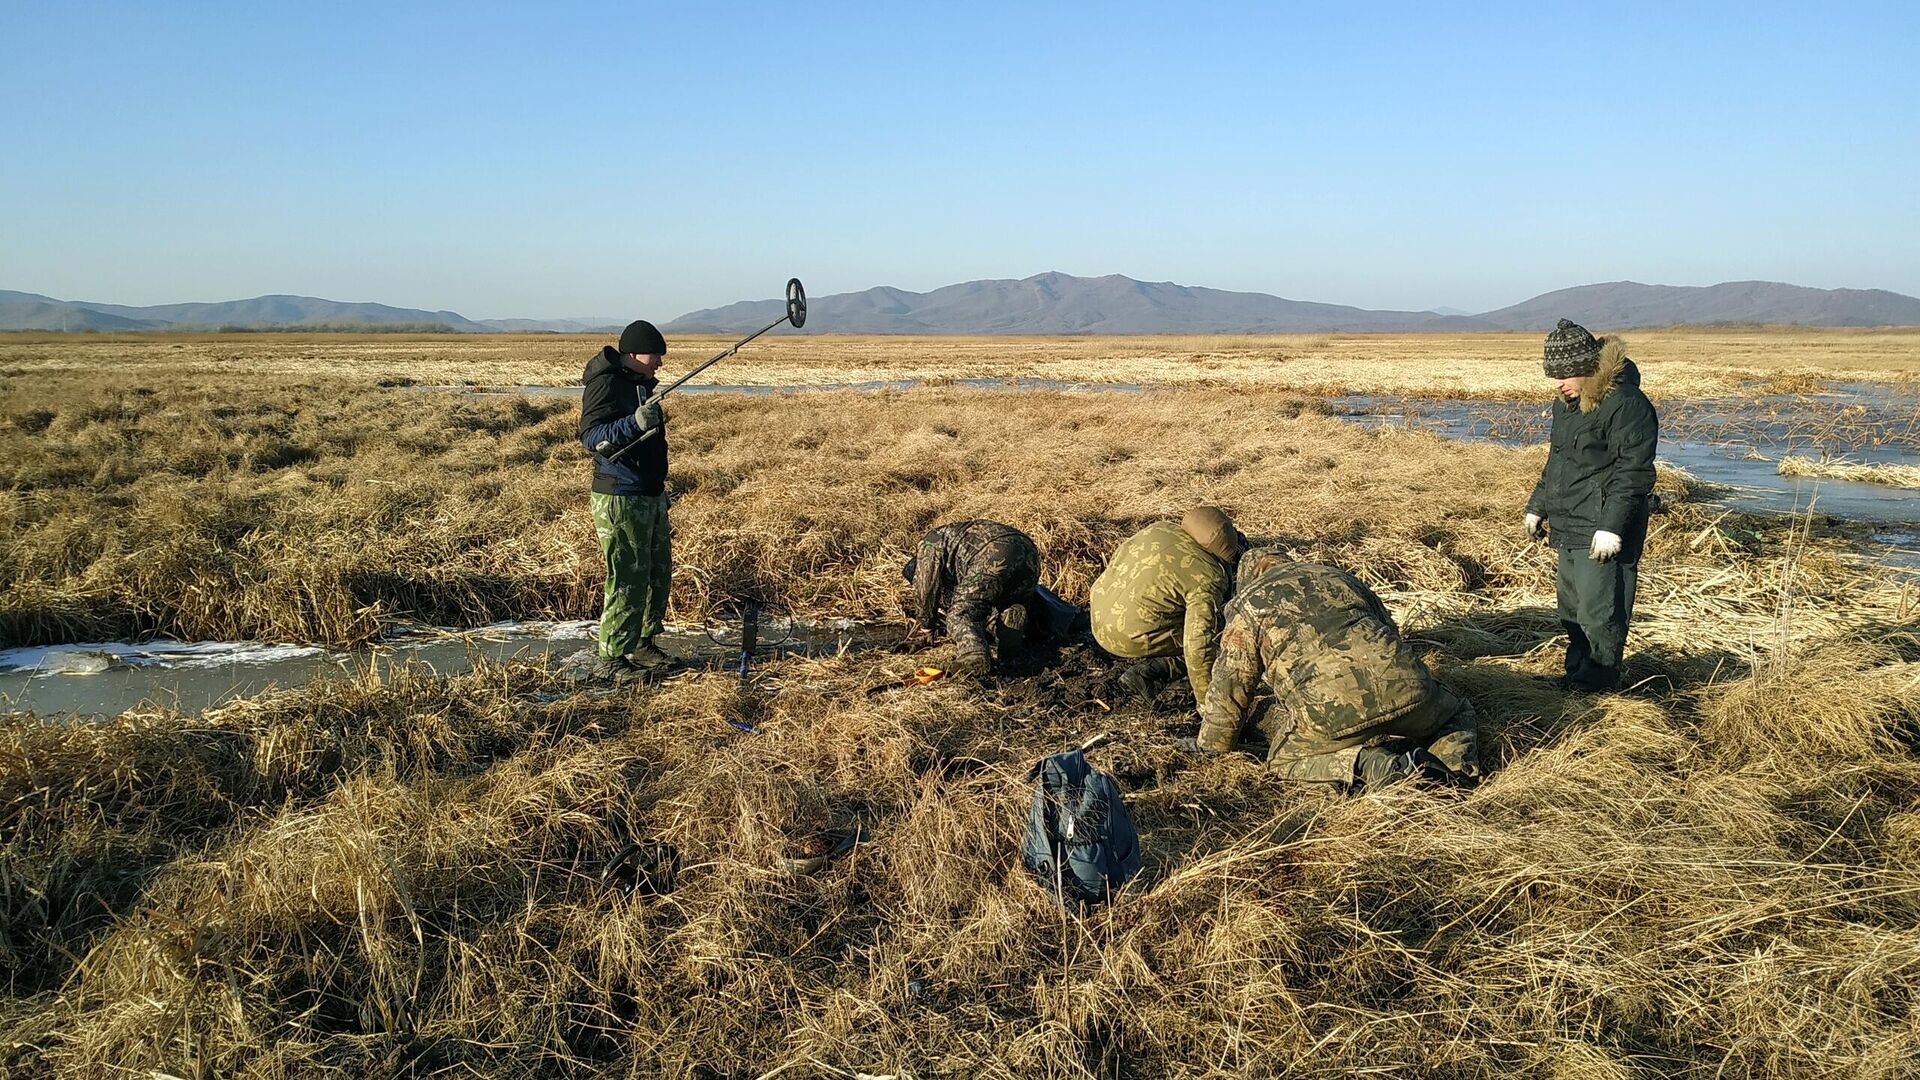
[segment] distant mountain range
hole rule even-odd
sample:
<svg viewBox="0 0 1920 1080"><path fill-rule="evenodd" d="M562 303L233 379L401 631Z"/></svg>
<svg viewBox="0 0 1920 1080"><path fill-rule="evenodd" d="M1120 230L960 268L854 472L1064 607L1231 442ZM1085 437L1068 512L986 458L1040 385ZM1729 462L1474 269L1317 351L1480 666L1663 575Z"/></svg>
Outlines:
<svg viewBox="0 0 1920 1080"><path fill-rule="evenodd" d="M810 298L806 333L922 334L1045 334L1286 333L1396 331L1547 330L1563 316L1597 329L1716 323L1780 323L1831 326L1920 325L1920 299L1881 290L1823 290L1769 282L1737 282L1705 287L1664 286L1622 282L1588 285L1548 293L1512 306L1475 315L1374 310L1172 284L1142 282L1116 274L1092 279L1050 272L1025 279L974 281L918 294L888 287ZM689 313L661 328L668 333L745 333L780 317L782 301L765 299Z"/></svg>
<svg viewBox="0 0 1920 1080"><path fill-rule="evenodd" d="M1689 324L1745 323L1832 326L1920 325L1920 299L1882 290L1824 290L1770 282L1736 282L1700 287L1614 282L1557 290L1489 313L1375 310L1167 283L1142 282L1120 275L1086 278L1051 272L1023 279L973 281L919 293L888 287L811 298L805 333L1066 335L1079 334L1397 332L1549 329L1562 316L1599 330ZM280 295L234 301L138 307L57 299L37 294L0 290L0 330L112 331L258 329L321 330L442 330L452 332L616 332L624 319L469 319L455 313ZM664 333L738 334L762 328L785 312L782 300L759 300L691 312L661 326Z"/></svg>
<svg viewBox="0 0 1920 1080"><path fill-rule="evenodd" d="M400 308L374 303L344 302L290 295L269 295L244 300L137 307L84 301L64 301L37 294L0 290L0 330L134 331L139 330L312 329L336 330L435 329L456 332L592 332L622 325L614 319L521 319L471 320L455 312Z"/></svg>

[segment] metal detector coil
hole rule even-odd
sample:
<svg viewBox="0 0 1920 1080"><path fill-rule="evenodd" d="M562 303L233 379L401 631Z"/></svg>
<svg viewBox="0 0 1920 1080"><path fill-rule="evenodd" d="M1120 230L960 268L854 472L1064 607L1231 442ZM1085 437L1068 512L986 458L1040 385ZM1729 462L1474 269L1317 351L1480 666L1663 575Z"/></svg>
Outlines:
<svg viewBox="0 0 1920 1080"><path fill-rule="evenodd" d="M789 322L796 329L802 327L806 321L807 309L804 289L799 278L790 278L786 288L786 310L780 318L698 365L669 385L656 392L650 400L658 402L712 365L735 354L744 346L784 322ZM605 458L609 463L618 461L628 451L659 433L659 428L653 428L641 433L640 437Z"/></svg>
<svg viewBox="0 0 1920 1080"><path fill-rule="evenodd" d="M801 281L797 278L791 278L786 287L787 319L796 330L804 326L807 314L807 301Z"/></svg>

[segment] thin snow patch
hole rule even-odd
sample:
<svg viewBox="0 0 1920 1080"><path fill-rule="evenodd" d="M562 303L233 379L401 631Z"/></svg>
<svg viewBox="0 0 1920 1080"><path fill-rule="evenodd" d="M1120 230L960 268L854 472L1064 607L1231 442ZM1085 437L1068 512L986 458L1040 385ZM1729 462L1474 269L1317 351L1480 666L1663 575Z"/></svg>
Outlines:
<svg viewBox="0 0 1920 1080"><path fill-rule="evenodd" d="M94 674L112 667L214 668L235 665L260 665L320 655L326 651L318 646L240 642L181 642L157 641L145 643L103 642L17 648L0 650L0 671L31 671L37 674Z"/></svg>

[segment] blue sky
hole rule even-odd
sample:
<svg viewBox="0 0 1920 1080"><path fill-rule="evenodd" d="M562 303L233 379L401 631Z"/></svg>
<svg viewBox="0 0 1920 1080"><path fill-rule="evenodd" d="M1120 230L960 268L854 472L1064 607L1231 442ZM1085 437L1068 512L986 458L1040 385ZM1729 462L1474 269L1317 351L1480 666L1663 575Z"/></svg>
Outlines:
<svg viewBox="0 0 1920 1080"><path fill-rule="evenodd" d="M1489 309L1568 285L1624 278L1682 285L1752 278L1920 293L1920 5L868 4L40 4L0 0L0 287L134 305L284 292L454 310L473 317L598 315L666 319L694 308L771 295L796 274L815 296L885 284L918 290L981 277L1109 273L1372 307Z"/></svg>

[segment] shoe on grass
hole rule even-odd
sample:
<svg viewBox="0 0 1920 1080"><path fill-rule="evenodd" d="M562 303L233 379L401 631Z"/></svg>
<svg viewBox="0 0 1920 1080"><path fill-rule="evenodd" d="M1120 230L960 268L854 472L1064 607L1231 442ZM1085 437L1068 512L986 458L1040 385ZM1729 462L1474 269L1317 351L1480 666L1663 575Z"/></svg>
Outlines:
<svg viewBox="0 0 1920 1080"><path fill-rule="evenodd" d="M652 677L652 673L632 663L624 656L596 656L587 666L583 676L584 680L613 685L622 685L643 682Z"/></svg>
<svg viewBox="0 0 1920 1080"><path fill-rule="evenodd" d="M648 637L637 647L624 658L634 667L646 670L659 670L669 667L675 662Z"/></svg>

